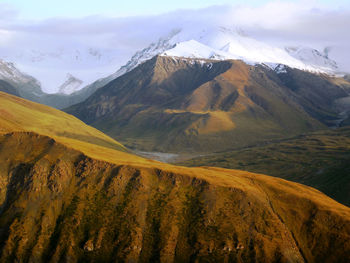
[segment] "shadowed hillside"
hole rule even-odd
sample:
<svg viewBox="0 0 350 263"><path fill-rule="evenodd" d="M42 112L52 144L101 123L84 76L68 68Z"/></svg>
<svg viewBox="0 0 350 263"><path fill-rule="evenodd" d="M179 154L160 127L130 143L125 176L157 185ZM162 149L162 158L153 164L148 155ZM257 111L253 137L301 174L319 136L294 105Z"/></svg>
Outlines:
<svg viewBox="0 0 350 263"><path fill-rule="evenodd" d="M20 96L18 91L17 91L15 87L12 86L12 85L5 81L0 79L0 91L13 95L14 95L19 97Z"/></svg>
<svg viewBox="0 0 350 263"><path fill-rule="evenodd" d="M295 138L258 146L228 152L216 153L186 161L181 165L196 166L215 166L233 169L237 169L266 174L305 184L316 188L338 201L346 205L350 206L350 128L342 128L337 130L325 131L299 136Z"/></svg>

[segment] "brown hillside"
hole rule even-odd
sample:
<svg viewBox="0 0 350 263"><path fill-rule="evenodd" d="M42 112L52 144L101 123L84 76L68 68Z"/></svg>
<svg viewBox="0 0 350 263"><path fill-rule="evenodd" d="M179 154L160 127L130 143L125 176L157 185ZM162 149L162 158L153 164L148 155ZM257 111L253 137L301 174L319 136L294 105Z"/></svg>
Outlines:
<svg viewBox="0 0 350 263"><path fill-rule="evenodd" d="M157 163L136 165L118 165L92 159L77 151L68 148L50 138L27 132L5 134L0 137L0 252L1 262L217 262L346 262L350 255L350 209L337 203L314 189L279 179L245 172L215 168L184 168Z"/></svg>
<svg viewBox="0 0 350 263"><path fill-rule="evenodd" d="M189 59L158 56L144 63L100 89L85 101L66 110L85 122L105 132L130 147L148 151L179 152L209 152L241 147L276 138L290 137L301 133L325 128L337 119L337 112L332 105L336 99L347 96L347 92L331 78L288 68L286 73L279 74L264 66L250 66L241 61L217 61L213 60L199 61Z"/></svg>

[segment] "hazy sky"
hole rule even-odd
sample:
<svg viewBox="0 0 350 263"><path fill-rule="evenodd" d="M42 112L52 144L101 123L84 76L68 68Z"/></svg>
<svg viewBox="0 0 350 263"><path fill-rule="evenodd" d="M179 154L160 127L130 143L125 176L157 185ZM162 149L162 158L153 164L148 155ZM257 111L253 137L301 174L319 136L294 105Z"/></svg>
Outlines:
<svg viewBox="0 0 350 263"><path fill-rule="evenodd" d="M331 58L336 59L340 66L350 73L350 36L349 32L350 18L350 0L303 0L291 1L255 0L251 1L243 0L234 1L216 0L186 0L168 1L152 0L146 1L84 0L0 0L0 58L13 62L21 69L37 78L42 82L44 90L52 91L62 83L67 73L71 73L77 77L89 82L117 71L119 67L126 63L135 52L146 47L151 43L169 34L171 30L192 26L199 28L210 26L222 26L243 29L249 36L272 45L282 46L291 45L302 45L322 50L326 47L331 47ZM100 61L80 60L73 60L77 53L89 52L91 48L105 54Z"/></svg>
<svg viewBox="0 0 350 263"><path fill-rule="evenodd" d="M13 7L18 11L20 17L30 19L40 19L54 17L79 17L100 14L98 15L117 16L132 16L158 14L173 11L179 9L196 9L216 5L240 5L257 7L272 1L270 0L185 0L168 1L160 0L136 0L131 1L125 0L121 1L111 0L102 0L98 1L94 0L0 0L0 2L7 3ZM278 2L298 2L313 3L317 5L329 6L335 8L342 8L350 5L350 0L309 0L301 1L281 0Z"/></svg>

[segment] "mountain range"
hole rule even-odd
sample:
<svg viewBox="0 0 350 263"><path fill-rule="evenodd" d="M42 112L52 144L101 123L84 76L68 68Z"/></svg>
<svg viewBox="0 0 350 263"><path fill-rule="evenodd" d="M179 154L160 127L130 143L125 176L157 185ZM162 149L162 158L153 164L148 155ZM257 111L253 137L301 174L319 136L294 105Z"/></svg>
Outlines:
<svg viewBox="0 0 350 263"><path fill-rule="evenodd" d="M92 88L87 87L81 90L76 89L82 85L82 81L69 74L68 73L66 81L59 87L59 92L54 94L49 94L44 92L39 81L32 77L18 70L14 64L0 60L0 79L3 83L5 82L9 85L11 85L14 93L19 96L30 100L36 102L51 106L57 108L61 109L80 102L84 100L92 94L97 88L92 87ZM4 92L6 90L0 89Z"/></svg>
<svg viewBox="0 0 350 263"><path fill-rule="evenodd" d="M61 76L61 69L55 71L60 76L60 80L55 80L56 88L50 88L59 94L48 94L42 91L41 82L34 79L35 92L30 89L31 94L26 94L25 98L49 105L58 108L64 108L84 100L95 91L109 82L130 71L142 63L157 55L203 59L214 59L218 60L239 59L251 65L264 64L274 69L280 64L286 65L290 67L317 73L341 74L342 70L329 56L331 48L327 47L322 51L303 46L289 46L275 47L248 36L241 30L218 27L207 27L200 30L189 28L174 29L167 35L140 51L136 52L128 62L113 74L96 80L100 76L106 73L98 73L108 65L107 71L111 71L117 60L117 55L110 50L98 50L91 48L85 48L73 50L61 48L50 52L33 50L19 54L4 54L2 58L10 59L20 65L26 65L30 62L31 66L20 67L38 76L38 68L55 70L53 65L69 68L74 64L78 68L72 71L83 72L87 66L89 73L77 77L69 71L65 73L67 77ZM26 86L28 74L21 73L13 64L2 61L0 68L0 79L15 82L22 81ZM46 77L53 78L52 73L41 74L45 86L47 82ZM61 98L62 94L71 96Z"/></svg>
<svg viewBox="0 0 350 263"><path fill-rule="evenodd" d="M21 71L25 72L38 80L41 84L43 91L50 93L59 92L59 88L66 80L67 73L82 81L82 85L78 88L80 89L92 82L113 72L120 64L121 56L117 50L113 49L107 49L91 47L89 44L83 45L77 43L68 45L64 43L58 43L51 45L47 45L39 47L24 47L12 48L0 47L0 59L15 63L17 68Z"/></svg>

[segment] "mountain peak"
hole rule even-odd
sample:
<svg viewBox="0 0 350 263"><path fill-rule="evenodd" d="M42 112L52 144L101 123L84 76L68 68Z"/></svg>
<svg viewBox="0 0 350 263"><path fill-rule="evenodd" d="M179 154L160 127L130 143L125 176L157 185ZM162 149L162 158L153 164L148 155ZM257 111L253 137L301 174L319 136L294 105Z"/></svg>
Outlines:
<svg viewBox="0 0 350 263"><path fill-rule="evenodd" d="M5 61L1 59L0 60L0 79L6 80L15 83L27 83L31 82L36 84L36 85L40 87L40 83L37 80L30 76L18 70L14 63Z"/></svg>
<svg viewBox="0 0 350 263"><path fill-rule="evenodd" d="M78 91L80 86L82 85L83 81L73 76L72 74L68 73L66 77L66 79L64 83L58 88L59 92L59 93L68 95L73 93L74 92Z"/></svg>

